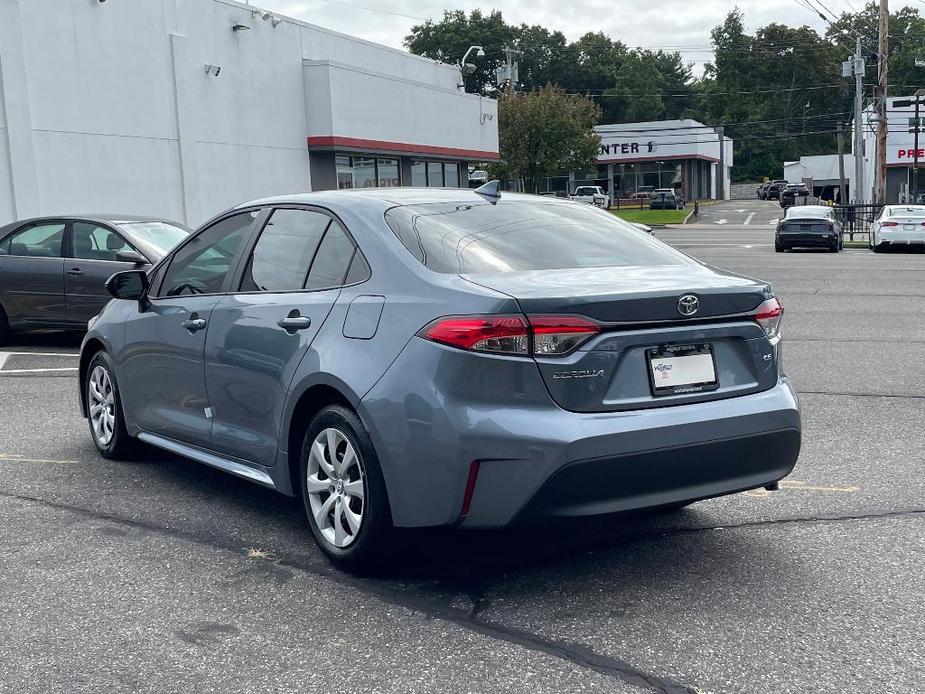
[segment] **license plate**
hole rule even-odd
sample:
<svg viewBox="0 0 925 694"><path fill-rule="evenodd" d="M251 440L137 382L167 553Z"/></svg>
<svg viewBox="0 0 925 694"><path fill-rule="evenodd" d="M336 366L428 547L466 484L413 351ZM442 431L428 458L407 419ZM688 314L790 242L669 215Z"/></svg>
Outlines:
<svg viewBox="0 0 925 694"><path fill-rule="evenodd" d="M673 395L709 391L718 388L712 344L707 343L671 345L649 348L647 352L650 383L654 395Z"/></svg>
<svg viewBox="0 0 925 694"><path fill-rule="evenodd" d="M904 230L909 231L914 231L917 227L913 224L904 224L903 226Z"/></svg>

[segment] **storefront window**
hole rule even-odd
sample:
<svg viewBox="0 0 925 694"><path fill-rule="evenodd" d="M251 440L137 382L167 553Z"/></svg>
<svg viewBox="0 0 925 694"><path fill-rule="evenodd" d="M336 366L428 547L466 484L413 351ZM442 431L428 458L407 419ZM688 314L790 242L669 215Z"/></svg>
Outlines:
<svg viewBox="0 0 925 694"><path fill-rule="evenodd" d="M423 187L427 186L427 175L426 162L420 161L413 161L411 165L411 185L415 187Z"/></svg>
<svg viewBox="0 0 925 694"><path fill-rule="evenodd" d="M441 187L444 185L443 174L443 164L440 162L427 162L427 185L431 187Z"/></svg>
<svg viewBox="0 0 925 694"><path fill-rule="evenodd" d="M353 166L354 188L369 188L377 186L376 171L376 159L369 157L353 157Z"/></svg>
<svg viewBox="0 0 925 694"><path fill-rule="evenodd" d="M350 156L339 155L335 158L337 177L337 185L338 189L350 189L354 187L353 171Z"/></svg>
<svg viewBox="0 0 925 694"><path fill-rule="evenodd" d="M378 183L380 187L396 187L400 186L399 163L397 159L378 159Z"/></svg>
<svg viewBox="0 0 925 694"><path fill-rule="evenodd" d="M445 176L445 187L459 187L459 166L454 163L447 163L444 170Z"/></svg>

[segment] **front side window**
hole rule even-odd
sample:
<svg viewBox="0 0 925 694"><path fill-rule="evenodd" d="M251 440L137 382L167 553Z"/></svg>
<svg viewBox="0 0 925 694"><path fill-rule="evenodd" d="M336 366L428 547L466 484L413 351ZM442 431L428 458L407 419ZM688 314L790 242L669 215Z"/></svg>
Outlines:
<svg viewBox="0 0 925 694"><path fill-rule="evenodd" d="M74 222L72 226L71 243L71 257L78 259L115 261L118 252L124 250L130 250L131 248L122 237L110 228L88 222Z"/></svg>
<svg viewBox="0 0 925 694"><path fill-rule="evenodd" d="M15 233L0 242L0 254L5 255L36 257L60 257L66 223L49 223L30 226Z"/></svg>
<svg viewBox="0 0 925 694"><path fill-rule="evenodd" d="M276 209L261 234L246 267L240 287L241 291L280 291L297 290L303 288L310 264L331 221L327 215L311 210L289 209Z"/></svg>
<svg viewBox="0 0 925 694"><path fill-rule="evenodd" d="M495 204L455 204L437 203L392 208L386 215L386 221L408 250L434 271L451 274L511 272L574 268L635 266L681 266L695 264L687 256L654 239L612 215L589 206L536 202L502 202Z"/></svg>
<svg viewBox="0 0 925 694"><path fill-rule="evenodd" d="M221 292L224 282L242 242L246 237L259 213L255 211L249 211L227 217L209 227L180 248L172 258L164 280L160 296L212 294Z"/></svg>

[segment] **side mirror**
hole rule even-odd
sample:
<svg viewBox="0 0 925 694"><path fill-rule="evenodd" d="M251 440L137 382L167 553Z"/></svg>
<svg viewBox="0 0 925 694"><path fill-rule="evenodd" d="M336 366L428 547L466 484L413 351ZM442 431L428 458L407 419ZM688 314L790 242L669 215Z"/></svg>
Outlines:
<svg viewBox="0 0 925 694"><path fill-rule="evenodd" d="M145 257L138 252L132 249L126 249L116 252L116 261L135 263L136 264L145 264L149 262Z"/></svg>
<svg viewBox="0 0 925 694"><path fill-rule="evenodd" d="M105 286L107 290L114 298L119 299L143 301L146 299L149 287L149 283L147 273L141 270L129 270L114 274L106 281Z"/></svg>

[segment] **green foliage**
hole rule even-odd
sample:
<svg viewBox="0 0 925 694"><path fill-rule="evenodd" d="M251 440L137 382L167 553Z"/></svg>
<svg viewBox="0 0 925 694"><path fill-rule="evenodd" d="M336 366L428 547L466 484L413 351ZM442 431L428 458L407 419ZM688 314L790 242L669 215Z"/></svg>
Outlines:
<svg viewBox="0 0 925 694"><path fill-rule="evenodd" d="M632 49L602 33L589 33L570 43L561 32L524 24L518 26L505 23L500 12L446 11L441 21L413 26L405 44L412 52L455 64L471 45L483 45L487 56L471 60L478 68L466 81L467 91L496 95L494 70L504 63L503 49L509 45L522 52L518 59L520 71L518 89L528 92L558 84L568 94L583 94L599 103L602 123L632 122L690 117L709 125L724 125L726 134L735 140L734 180L755 180L782 175L784 162L808 155L836 152L836 123L850 123L854 82L841 77L841 63L853 54L856 34L864 38L868 85L876 79L878 4L870 2L859 12L843 12L822 35L806 25L795 27L773 23L747 34L742 12L736 7L711 33L715 56L700 79L693 79L691 68L677 52ZM909 95L925 83L925 69L916 67L915 59L925 59L925 21L916 7L903 7L891 14L889 59L890 95ZM500 116L502 144L515 121Z"/></svg>
<svg viewBox="0 0 925 694"><path fill-rule="evenodd" d="M570 171L587 169L595 167L601 139L593 130L600 117L601 110L593 101L585 97L566 94L560 87L548 86L526 93L504 93L498 103L501 163L492 167L491 175L503 178L516 178L522 181L526 190L537 191L540 178L564 170Z"/></svg>

